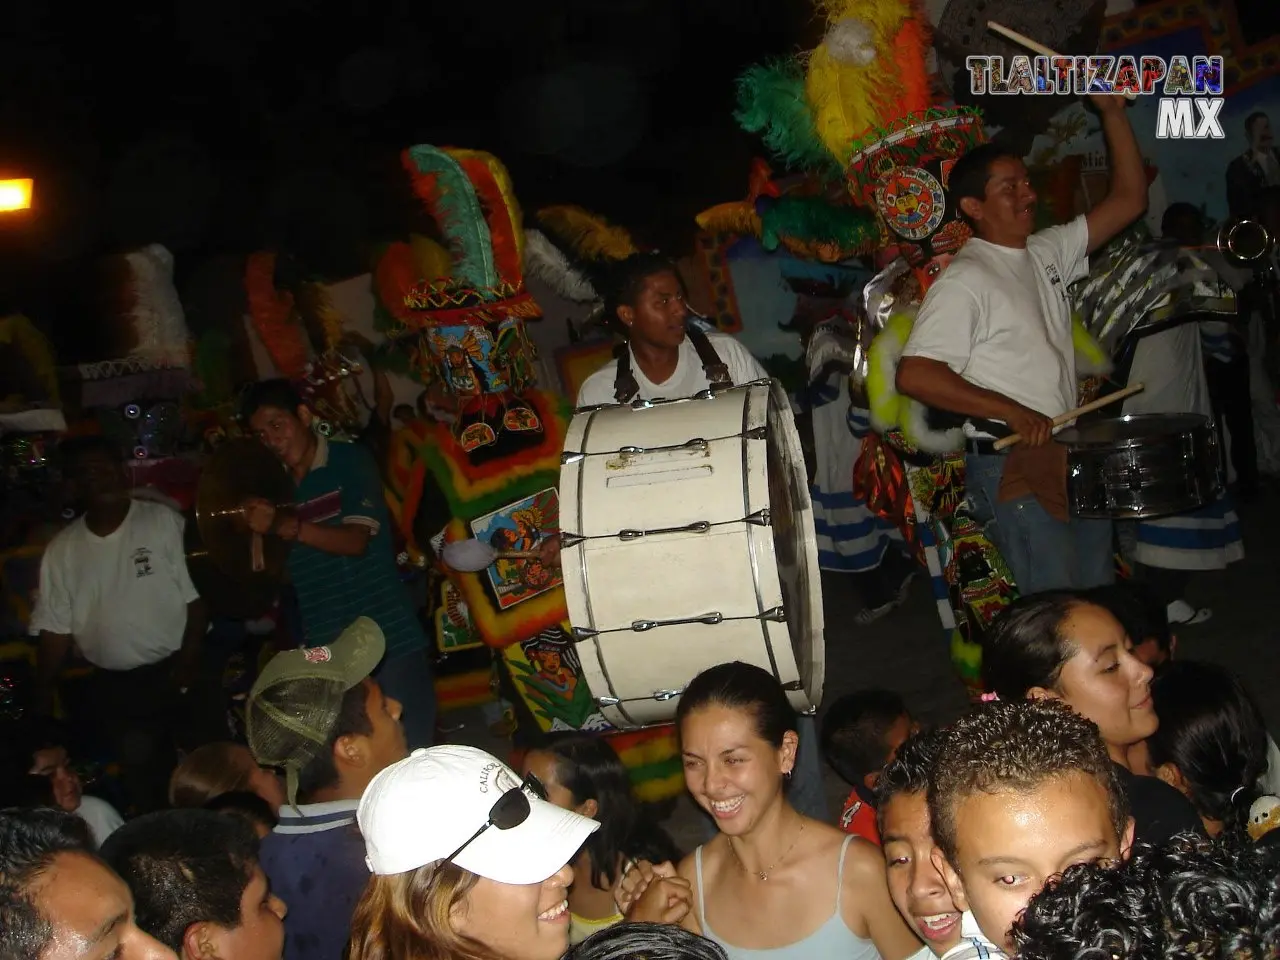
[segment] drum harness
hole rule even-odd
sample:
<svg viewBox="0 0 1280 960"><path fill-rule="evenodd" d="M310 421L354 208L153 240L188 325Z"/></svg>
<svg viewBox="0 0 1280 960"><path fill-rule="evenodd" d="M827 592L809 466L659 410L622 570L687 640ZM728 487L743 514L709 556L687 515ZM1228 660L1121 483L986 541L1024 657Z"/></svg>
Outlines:
<svg viewBox="0 0 1280 960"><path fill-rule="evenodd" d="M727 367L721 359L706 334L695 326L689 325L685 331L697 353L713 390L734 386ZM632 370L629 344L624 342L615 347L614 354L618 364L614 384L616 403L628 403L639 394L639 385Z"/></svg>

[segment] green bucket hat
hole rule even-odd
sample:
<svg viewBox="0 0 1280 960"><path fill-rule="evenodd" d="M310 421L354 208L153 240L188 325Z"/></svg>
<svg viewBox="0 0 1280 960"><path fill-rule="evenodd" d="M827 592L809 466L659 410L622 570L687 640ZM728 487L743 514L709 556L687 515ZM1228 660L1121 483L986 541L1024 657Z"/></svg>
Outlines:
<svg viewBox="0 0 1280 960"><path fill-rule="evenodd" d="M359 617L329 646L293 649L279 653L264 666L249 695L246 710L247 739L251 751L260 765L284 769L289 803L296 805L298 774L328 744L340 714L344 695L371 674L385 654L385 637L376 623L367 617Z"/></svg>

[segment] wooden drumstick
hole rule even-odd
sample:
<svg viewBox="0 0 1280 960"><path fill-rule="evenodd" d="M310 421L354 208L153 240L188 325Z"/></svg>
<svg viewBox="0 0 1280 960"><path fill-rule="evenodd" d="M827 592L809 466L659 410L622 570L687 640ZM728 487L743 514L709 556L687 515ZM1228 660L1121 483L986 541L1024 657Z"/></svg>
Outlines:
<svg viewBox="0 0 1280 960"><path fill-rule="evenodd" d="M1037 54L1051 58L1057 58L1063 56L1040 43L995 21L987 21L987 28L997 33ZM1127 91L1124 95L1130 100L1136 100L1136 94Z"/></svg>
<svg viewBox="0 0 1280 960"><path fill-rule="evenodd" d="M1075 408L1055 417L1052 421L1053 427L1058 427L1078 417L1110 405L1140 392L1145 388L1145 384L1139 382L1124 389ZM1023 438L1021 434L1016 433L1009 436L996 440L992 447L996 451L1000 451L1020 442Z"/></svg>

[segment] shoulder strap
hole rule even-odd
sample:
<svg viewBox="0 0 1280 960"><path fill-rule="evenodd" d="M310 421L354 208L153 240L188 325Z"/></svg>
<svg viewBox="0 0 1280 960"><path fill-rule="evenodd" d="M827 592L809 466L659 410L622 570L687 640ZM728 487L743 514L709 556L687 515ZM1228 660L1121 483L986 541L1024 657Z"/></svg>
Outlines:
<svg viewBox="0 0 1280 960"><path fill-rule="evenodd" d="M700 844L695 851L695 875L698 888L698 919L705 932L706 926L706 920L703 877L702 874L702 851L703 847Z"/></svg>
<svg viewBox="0 0 1280 960"><path fill-rule="evenodd" d="M840 850L837 880L836 913L839 914L841 909L841 899L843 883L843 877L846 851L855 837L851 834L844 839Z"/></svg>
<svg viewBox="0 0 1280 960"><path fill-rule="evenodd" d="M721 359L710 340L702 330L695 326L690 325L687 330L687 334L697 353L702 364L704 372L713 387L727 387L733 385L727 366Z"/></svg>
<svg viewBox="0 0 1280 960"><path fill-rule="evenodd" d="M631 367L631 359L629 345L624 341L614 348L614 355L617 364L614 383L614 398L616 403L627 403L639 394L639 386Z"/></svg>

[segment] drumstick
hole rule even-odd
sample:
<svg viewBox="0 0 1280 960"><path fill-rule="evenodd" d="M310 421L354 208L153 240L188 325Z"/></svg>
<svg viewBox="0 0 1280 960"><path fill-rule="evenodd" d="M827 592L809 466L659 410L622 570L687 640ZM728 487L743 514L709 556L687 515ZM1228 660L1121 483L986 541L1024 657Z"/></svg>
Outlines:
<svg viewBox="0 0 1280 960"><path fill-rule="evenodd" d="M1102 408L1129 397L1145 389L1145 384L1138 383L1119 391L1100 398L1066 412L1054 418L1052 422L1054 427L1060 426L1078 417ZM992 447L996 451L1000 451L1023 440L1022 434L1016 433L1009 436L996 440Z"/></svg>
<svg viewBox="0 0 1280 960"><path fill-rule="evenodd" d="M1063 56L1034 40L995 21L988 21L987 25L990 30L1000 34L1012 41L1040 55L1045 56L1051 59ZM1136 94L1128 92L1124 94L1130 100L1136 100Z"/></svg>

